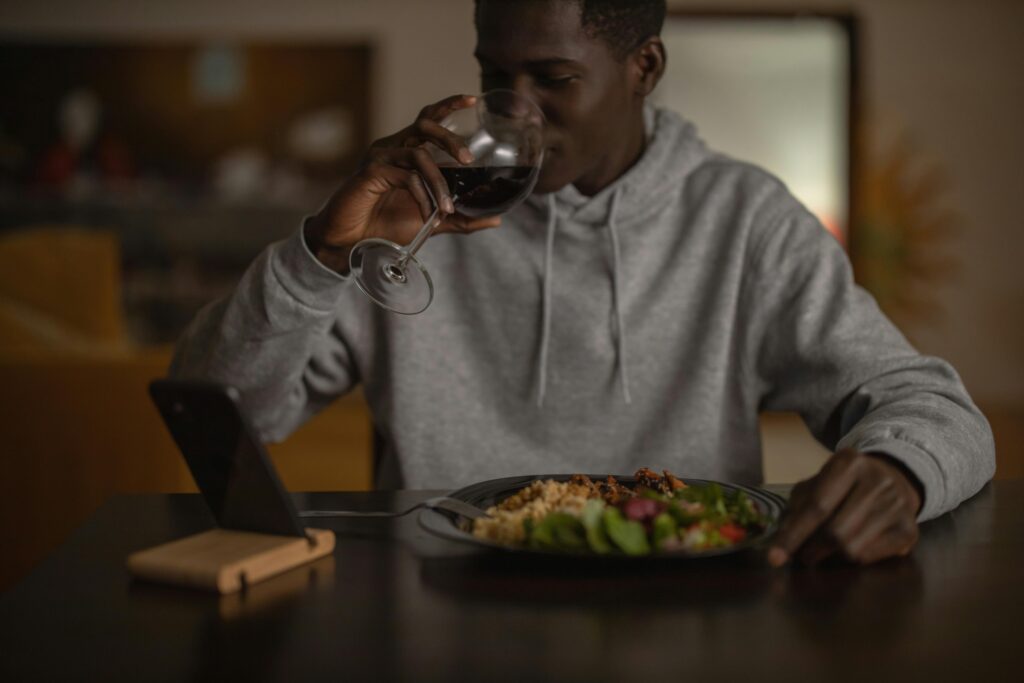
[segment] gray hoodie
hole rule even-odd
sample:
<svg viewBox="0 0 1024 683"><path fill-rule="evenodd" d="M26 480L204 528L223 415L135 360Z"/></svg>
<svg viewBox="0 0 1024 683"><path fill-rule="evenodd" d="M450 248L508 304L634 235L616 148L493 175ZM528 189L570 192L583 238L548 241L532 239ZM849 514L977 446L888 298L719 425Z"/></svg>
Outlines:
<svg viewBox="0 0 1024 683"><path fill-rule="evenodd" d="M392 314L370 302L351 281L322 266L307 249L300 232L267 248L245 273L234 294L203 309L179 343L171 374L224 382L240 389L245 407L264 440L280 440L339 395L362 383L377 429L387 445L377 474L379 487L454 488L498 476L551 472L629 473L644 465L681 475L755 484L763 480L758 415L760 410L796 410L825 446L886 453L902 462L922 483L926 495L921 520L950 510L990 480L995 467L991 430L948 363L916 353L865 292L854 284L844 250L779 181L756 167L708 151L692 126L666 110L648 116L649 145L640 161L612 185L590 198L570 186L548 196L535 196L505 216L503 226L468 236L442 235L431 238L418 255L435 280L435 300L417 317Z"/></svg>

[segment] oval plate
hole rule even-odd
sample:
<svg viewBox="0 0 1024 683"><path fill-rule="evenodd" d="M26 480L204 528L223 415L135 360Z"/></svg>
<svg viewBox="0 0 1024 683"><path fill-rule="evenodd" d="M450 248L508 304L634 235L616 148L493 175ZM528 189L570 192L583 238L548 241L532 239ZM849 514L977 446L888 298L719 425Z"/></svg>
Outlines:
<svg viewBox="0 0 1024 683"><path fill-rule="evenodd" d="M436 510L422 510L419 516L420 525L430 532L443 538L471 544L485 548L526 555L562 557L608 558L638 560L657 558L694 558L715 557L741 552L756 546L774 534L787 503L782 497L764 490L747 486L709 480L680 477L688 486L720 485L724 491L741 491L750 497L759 512L770 521L761 533L750 536L740 543L728 547L696 551L680 551L662 552L639 556L619 554L609 555L538 550L504 545L475 537L460 527L469 520L457 514ZM551 479L560 482L568 481L574 475L553 474L517 476L484 481L453 492L449 496L486 509L500 502L534 481ZM635 477L614 475L620 484L631 487L637 483ZM604 481L608 474L588 475L594 481Z"/></svg>

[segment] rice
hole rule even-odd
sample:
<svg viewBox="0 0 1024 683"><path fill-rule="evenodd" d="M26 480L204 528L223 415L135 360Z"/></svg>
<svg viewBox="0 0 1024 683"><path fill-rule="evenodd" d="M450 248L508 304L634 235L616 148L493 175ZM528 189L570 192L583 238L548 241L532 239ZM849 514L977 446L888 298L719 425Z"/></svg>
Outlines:
<svg viewBox="0 0 1024 683"><path fill-rule="evenodd" d="M601 497L592 487L572 482L557 482L553 480L538 481L533 482L508 498L487 510L488 516L474 520L472 532L475 537L503 544L520 544L525 541L526 535L523 524L525 520L539 521L551 512L560 511L579 515L588 499Z"/></svg>

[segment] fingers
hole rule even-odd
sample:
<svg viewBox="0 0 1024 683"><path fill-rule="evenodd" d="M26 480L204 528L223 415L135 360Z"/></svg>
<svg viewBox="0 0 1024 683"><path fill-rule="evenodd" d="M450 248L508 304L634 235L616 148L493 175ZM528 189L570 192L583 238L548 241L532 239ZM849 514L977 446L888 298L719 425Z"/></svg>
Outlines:
<svg viewBox="0 0 1024 683"><path fill-rule="evenodd" d="M460 94L447 97L422 109L419 114L418 119L428 119L436 121L440 121L453 112L460 109L475 105L477 100L477 96Z"/></svg>
<svg viewBox="0 0 1024 683"><path fill-rule="evenodd" d="M497 227L501 225L501 216L496 216L481 218L469 218L458 214L454 214L445 218L445 220L439 227L437 232L448 232L469 233L491 228Z"/></svg>
<svg viewBox="0 0 1024 683"><path fill-rule="evenodd" d="M856 548L846 547L846 544L830 537L819 542L811 544L800 553L801 562L811 567L834 555L842 555L845 559L859 564L866 565L891 557L908 555L916 544L919 534L916 524L912 520L902 519L890 523L890 526L875 525L864 534L862 542L858 543Z"/></svg>
<svg viewBox="0 0 1024 683"><path fill-rule="evenodd" d="M362 172L370 181L374 191L380 195L391 189L400 188L408 190L416 200L424 219L434 212L435 206L433 199L437 199L443 213L448 214L435 232L454 232L467 233L500 226L501 216L478 217L472 218L455 213L449 187L440 170L425 151L419 148L413 149L392 148L375 151L373 160L365 166ZM378 181L377 186L373 185L374 180Z"/></svg>
<svg viewBox="0 0 1024 683"><path fill-rule="evenodd" d="M412 125L419 135L409 138L417 144L424 142L431 142L443 150L463 164L471 164L474 158L471 152L460 136L456 135L437 122L430 119L420 118Z"/></svg>
<svg viewBox="0 0 1024 683"><path fill-rule="evenodd" d="M464 164L472 163L473 155L460 137L451 132L440 123L444 118L456 110L475 104L476 96L455 95L423 108L413 123L397 133L376 141L371 145L371 149L397 147L417 147L430 142Z"/></svg>
<svg viewBox="0 0 1024 683"><path fill-rule="evenodd" d="M385 148L373 151L373 161L367 167L375 167L379 169L379 165L388 165L414 171L421 177L422 181L420 185L425 193L428 210L427 215L433 212L435 203L445 213L454 213L454 206L451 199L448 185L436 164L431 158L428 152L422 148ZM425 182L427 187L422 187Z"/></svg>
<svg viewBox="0 0 1024 683"><path fill-rule="evenodd" d="M785 564L794 554L833 514L852 489L856 481L853 469L857 454L846 450L833 456L818 475L796 489L791 499L789 511L769 550L768 560L774 566Z"/></svg>
<svg viewBox="0 0 1024 683"><path fill-rule="evenodd" d="M852 561L859 561L862 553L885 529L895 522L895 510L891 508L892 492L885 484L878 484L872 477L871 481L860 480L833 516L805 545L799 554L801 564L815 565L836 554L840 554Z"/></svg>
<svg viewBox="0 0 1024 683"><path fill-rule="evenodd" d="M802 563L813 565L837 553L854 562L866 564L886 557L908 554L918 540L916 517L917 494L912 484L897 467L883 459L850 451L836 455L817 476L797 486L792 494L790 511L769 552L769 562L776 566L783 564L797 552Z"/></svg>
<svg viewBox="0 0 1024 683"><path fill-rule="evenodd" d="M876 495L862 506L867 512L861 515L863 520L859 525L850 524L831 530L840 551L850 561L866 564L888 556L908 553L916 543L918 536L916 512L893 480L884 478L882 483L876 485Z"/></svg>
<svg viewBox="0 0 1024 683"><path fill-rule="evenodd" d="M473 162L473 155L460 137L443 127L439 122L452 112L476 104L477 97L468 95L455 95L424 107L413 124L393 135L379 140L372 144L367 157L367 168L372 172L380 173L380 167L373 164L386 164L416 171L422 179L420 183L422 191L416 189L416 182L410 180L399 185L412 191L422 209L424 202L428 205L427 216L433 212L435 204L444 213L451 214L455 211L447 183L437 165L423 146L430 143L445 151L461 163L466 164Z"/></svg>
<svg viewBox="0 0 1024 683"><path fill-rule="evenodd" d="M871 543L867 545L860 551L856 560L863 564L869 564L888 557L908 555L916 544L919 537L919 533L916 523L904 519L898 522L873 539Z"/></svg>
<svg viewBox="0 0 1024 683"><path fill-rule="evenodd" d="M891 483L869 471L862 475L847 499L825 528L827 534L838 541L841 548L845 550L850 542L863 535L864 531L879 525L879 514L892 498ZM891 522L890 516L886 514L885 525Z"/></svg>
<svg viewBox="0 0 1024 683"><path fill-rule="evenodd" d="M799 550L798 556L801 564L808 566L814 566L835 555L839 552L838 546L833 538L824 533L817 533Z"/></svg>
<svg viewBox="0 0 1024 683"><path fill-rule="evenodd" d="M455 211L447 182L444 178L435 162L431 158L428 152L422 148L418 148L412 151L412 159L416 169L425 181L436 204L444 213L450 214Z"/></svg>
<svg viewBox="0 0 1024 683"><path fill-rule="evenodd" d="M850 560L859 561L865 551L881 534L898 521L900 511L898 498L892 489L891 483L886 482L877 484L862 483L839 512L827 528L828 535L834 539L838 550Z"/></svg>
<svg viewBox="0 0 1024 683"><path fill-rule="evenodd" d="M434 205L419 174L415 171L381 161L373 161L365 166L363 173L371 183L371 190L377 194L382 195L393 189L405 189L413 196L419 208L423 220L427 219L434 210Z"/></svg>

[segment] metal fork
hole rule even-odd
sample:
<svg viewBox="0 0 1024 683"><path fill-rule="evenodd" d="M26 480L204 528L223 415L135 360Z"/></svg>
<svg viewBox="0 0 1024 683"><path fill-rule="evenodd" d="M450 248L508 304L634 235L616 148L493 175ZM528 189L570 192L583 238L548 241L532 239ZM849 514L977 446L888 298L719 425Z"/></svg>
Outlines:
<svg viewBox="0 0 1024 683"><path fill-rule="evenodd" d="M404 510L396 512L373 511L331 510L307 510L299 513L300 518L353 518L368 517L377 518L400 517L422 508L441 510L454 513L470 519L475 519L488 516L485 511L469 503L456 499L442 496L428 499Z"/></svg>

